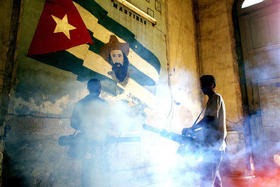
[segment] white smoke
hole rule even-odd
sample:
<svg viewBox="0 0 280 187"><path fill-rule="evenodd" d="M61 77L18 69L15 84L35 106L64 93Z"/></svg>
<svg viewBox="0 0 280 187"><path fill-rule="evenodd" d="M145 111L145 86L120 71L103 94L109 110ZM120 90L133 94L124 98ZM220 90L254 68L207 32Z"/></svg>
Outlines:
<svg viewBox="0 0 280 187"><path fill-rule="evenodd" d="M196 168L204 158L203 152L196 152L188 149L188 153L182 156L177 153L178 148L180 144L169 139L162 137L158 134L144 130L141 126L145 123L159 129L166 129L171 132L181 133L182 128L186 126L190 127L201 110L200 97L196 96L198 92L198 88L197 83L190 73L180 72L180 76L184 77L185 81L172 82L173 99L171 96L169 86L165 83L158 85L156 106L152 108L147 107L144 110L146 118L144 119L143 113L137 113L134 108L133 103L117 101L113 97L103 107L97 106L90 107L90 111L95 111L94 116L90 114L84 123L95 124L93 121L101 121L101 125L104 121L110 121L109 126L104 127L109 136L120 138L138 137L140 141L132 142L113 142L106 145L102 155L107 158L105 160L100 156L95 157L94 153L88 155L88 160L95 160L92 169L96 168L100 171L107 167L111 168L102 173L110 172L110 176L103 178L104 186L111 185L115 187L132 186L177 186L179 187L184 185L195 186L199 185L200 171ZM100 126L89 134L91 127L87 133L88 137L91 133L93 139L99 136L102 132ZM93 172L93 177L96 181L100 176ZM185 109L186 115L180 112L181 109ZM101 186L102 181L98 183Z"/></svg>
<svg viewBox="0 0 280 187"><path fill-rule="evenodd" d="M138 108L134 101L123 102L122 99L126 99L125 94L119 100L112 97L102 95L103 98L107 99L107 103L102 106L94 105L89 107L89 114L83 123L88 124L87 136L97 139L101 142L106 141L107 135L116 138L106 144L99 153L95 154L96 151L94 147L99 147L92 144L92 148L81 145L77 147L76 152L81 153L85 149L89 151L79 161L69 157L69 146L59 147L53 143L48 145L42 144L38 150L49 150L44 152L44 156L37 158L37 154L28 155L24 154L21 159L24 160L30 158L41 161L31 163L29 167L38 168L34 170L28 169L28 173L36 172L42 177L42 181L52 180L55 185L62 186L64 180L68 182L69 186L77 186L77 182L69 182L76 180L74 176L80 180L84 180L94 181L102 187L109 183L112 187L141 186L169 187L194 186L199 186L201 175L203 171L199 168L200 163L208 159L207 154L202 151L197 151L189 150L183 157L177 153L179 143L173 141L162 137L158 134L144 130L142 126L144 122L154 127L167 130L179 134L184 127L191 127L202 108L198 81L192 73L182 72L178 72L180 78L175 77L172 81L172 98L167 82L157 86L161 87L157 91L157 104L155 108ZM249 153L245 145L233 148L234 154L231 154L230 161L234 164L238 165L243 158ZM117 138L126 138L133 141L127 142L120 142ZM86 170L93 176L88 178L82 175ZM62 150L61 155L57 155L55 151L51 151L55 148ZM103 127L101 125L97 128L93 125L102 124L106 121L111 121ZM40 170L46 164L49 159L49 167L45 167L45 173ZM280 149L279 142L272 151L276 152ZM69 128L69 123L65 122L59 126L62 126ZM38 133L38 137L46 132L42 129ZM84 95L86 87L84 85L81 91ZM57 163L55 171L52 167L53 163ZM30 174L26 174L26 178L30 178ZM61 134L59 128L57 134ZM74 169L70 167L72 162ZM55 135L57 141L59 136ZM68 136L68 132L63 135Z"/></svg>

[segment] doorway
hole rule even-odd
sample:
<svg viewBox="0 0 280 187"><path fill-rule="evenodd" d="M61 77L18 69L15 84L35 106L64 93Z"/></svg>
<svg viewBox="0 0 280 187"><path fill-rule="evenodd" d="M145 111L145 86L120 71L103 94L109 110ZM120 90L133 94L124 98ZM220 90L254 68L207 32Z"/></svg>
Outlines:
<svg viewBox="0 0 280 187"><path fill-rule="evenodd" d="M255 169L260 171L267 167L276 166L273 160L275 154L280 153L280 78L280 8L280 0L266 0L261 3L245 8L241 8L243 1L239 0L237 3L237 16L239 24L240 33L241 49L243 55L242 64L243 79L246 80L243 86L246 90L246 103L248 106L248 121L250 128L250 142L255 165Z"/></svg>

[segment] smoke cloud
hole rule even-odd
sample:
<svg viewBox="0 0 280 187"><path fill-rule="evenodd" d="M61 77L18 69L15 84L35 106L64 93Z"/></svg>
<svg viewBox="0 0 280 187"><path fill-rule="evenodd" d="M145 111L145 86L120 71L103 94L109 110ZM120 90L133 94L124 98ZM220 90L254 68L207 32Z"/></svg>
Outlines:
<svg viewBox="0 0 280 187"><path fill-rule="evenodd" d="M106 186L122 187L131 186L149 186L162 187L199 186L204 171L199 167L201 162L210 159L208 154L202 149L192 150L193 141L185 144L186 150L183 156L178 153L179 143L164 137L157 133L145 130L142 125L147 124L159 129L165 129L170 132L180 134L183 127L191 127L202 108L198 81L192 73L178 72L185 80L173 78L171 90L167 83L160 84L156 93L157 103L154 108L149 108L125 93L118 98L102 92L100 96L108 102L91 104L79 111L83 117L81 123L85 125L87 139L83 137L78 130L71 128L69 118L44 118L36 119L32 118L21 120L10 118L7 122L12 127L7 136L7 153L10 158L17 161L10 171L16 173L12 177L24 179L27 186L37 185L72 186L91 186L87 184L94 184L101 187ZM228 152L223 160L230 161L232 170L236 169L244 160L250 152L242 142L237 142L243 139L248 139L247 134L243 137L236 133L228 134ZM254 155L257 159L263 151L262 147L266 144L264 137L256 140L256 136L252 136ZM279 154L280 145L278 141L265 152L271 155ZM241 127L248 121L252 123L260 114L239 121ZM80 88L79 98L86 96L86 85ZM271 157L272 163L279 162L279 156ZM61 104L62 102L52 103L52 108L56 108L56 104ZM262 134L253 130L252 135ZM64 106L67 102L62 96Z"/></svg>

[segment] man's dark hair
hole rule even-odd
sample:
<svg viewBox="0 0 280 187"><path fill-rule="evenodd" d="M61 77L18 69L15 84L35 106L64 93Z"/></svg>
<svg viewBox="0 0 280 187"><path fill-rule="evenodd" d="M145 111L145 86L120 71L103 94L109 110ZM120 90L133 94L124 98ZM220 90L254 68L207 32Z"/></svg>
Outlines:
<svg viewBox="0 0 280 187"><path fill-rule="evenodd" d="M216 86L216 81L213 75L204 75L200 77L200 82L202 87L208 87L212 85L213 83L214 85L214 89Z"/></svg>
<svg viewBox="0 0 280 187"><path fill-rule="evenodd" d="M99 95L101 91L101 85L100 80L96 79L90 79L88 82L87 87L90 93L93 94Z"/></svg>

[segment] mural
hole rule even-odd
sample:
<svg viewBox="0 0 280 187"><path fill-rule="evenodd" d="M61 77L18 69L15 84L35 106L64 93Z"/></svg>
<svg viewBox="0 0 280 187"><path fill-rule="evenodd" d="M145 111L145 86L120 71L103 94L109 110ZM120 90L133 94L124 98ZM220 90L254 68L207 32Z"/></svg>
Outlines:
<svg viewBox="0 0 280 187"><path fill-rule="evenodd" d="M70 0L62 1L46 1L44 9L42 14L35 34L29 50L28 55L35 59L58 68L69 71L77 75L79 81L86 81L92 78L97 78L102 80L103 91L112 95L116 95L123 94L130 95L138 99L147 106L152 105L154 98L156 82L158 81L161 66L160 62L156 56L135 39L135 35L130 31L106 15L108 13L98 4L94 1L82 1L76 0L74 3ZM84 28L88 29L86 34ZM90 39L86 36L90 35ZM41 43L45 43L42 47Z"/></svg>
<svg viewBox="0 0 280 187"><path fill-rule="evenodd" d="M89 109L89 118L101 115L112 118L115 123L109 130L113 132L112 137L121 137L113 140L109 150L110 166L116 175L122 175L116 179L130 180L132 175L135 176L134 169L143 165L145 158L142 143L146 143L140 138L139 128L149 112L157 103L157 89L164 64L166 64L164 32L157 30L158 25L154 26L150 23L135 19L113 6L114 1L88 0L49 0L43 1L31 0L24 3L18 56L17 83L13 91L9 108L10 116L7 123L11 128L6 137L6 149L10 162L11 168L9 181L17 181L13 178L18 178L27 186L39 186L45 183L60 186L79 186L81 182L81 167L85 174L87 164L81 164L81 159L75 159L76 148L75 144L68 141L78 138L77 129L71 127L71 117L74 113L76 104L83 98L87 98L86 84L89 80L96 79L100 80L101 86L100 98L108 103L106 110L98 110L92 114ZM125 24L118 19L119 14L131 19ZM92 162L91 154L86 154L88 161ZM126 24L137 24L133 29ZM143 176L144 172L139 172L139 176ZM89 104L88 99L84 102ZM130 115L130 119L125 118Z"/></svg>

